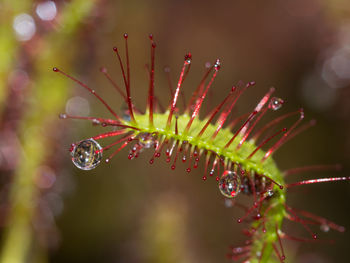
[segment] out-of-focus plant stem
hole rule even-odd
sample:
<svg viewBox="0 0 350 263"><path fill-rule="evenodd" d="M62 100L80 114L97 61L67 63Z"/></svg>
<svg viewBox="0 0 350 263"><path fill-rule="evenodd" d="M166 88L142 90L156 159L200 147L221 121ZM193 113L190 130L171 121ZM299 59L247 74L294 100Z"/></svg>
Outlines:
<svg viewBox="0 0 350 263"><path fill-rule="evenodd" d="M0 63L0 113L2 110L7 93L7 83L8 75L15 63L16 53L19 46L19 43L16 41L14 31L12 27L13 19L15 15L25 12L28 12L31 6L31 2L23 0L21 1L4 0L1 4L0 17L0 52L1 56Z"/></svg>
<svg viewBox="0 0 350 263"><path fill-rule="evenodd" d="M186 224L188 213L185 201L177 194L171 193L158 195L155 202L148 209L143 221L143 235L141 249L145 262L160 263L183 262L181 263L193 262L191 252L186 250L186 245L189 241L186 238L186 231L184 227Z"/></svg>
<svg viewBox="0 0 350 263"><path fill-rule="evenodd" d="M21 144L22 152L19 164L15 171L9 199L11 208L7 220L8 224L4 238L0 259L0 263L16 263L29 262L31 257L36 263L45 261L45 250L41 250L35 256L32 249L37 246L33 230L33 217L37 208L38 192L35 182L39 167L44 163L47 157L51 155L52 144L57 143L48 134L50 130L57 128L57 114L63 107L67 94L67 87L72 83L52 71L52 67L57 65L69 70L74 57L74 48L77 46L73 44L72 38L82 24L82 20L87 16L95 5L96 1L75 0L64 6L63 10L59 10L58 28L42 38L40 50L33 60L33 73L30 77L33 83L29 97L27 107L18 134ZM1 91L0 101L4 101L7 76L14 64L15 53L19 44L14 40L12 28L10 24L16 14L27 11L26 5L19 2L27 2L31 6L29 1L11 1L11 10L6 17L11 21L6 24L1 23L0 46L1 57L0 72L0 87ZM2 6L9 8L4 2ZM3 14L1 20L5 19Z"/></svg>

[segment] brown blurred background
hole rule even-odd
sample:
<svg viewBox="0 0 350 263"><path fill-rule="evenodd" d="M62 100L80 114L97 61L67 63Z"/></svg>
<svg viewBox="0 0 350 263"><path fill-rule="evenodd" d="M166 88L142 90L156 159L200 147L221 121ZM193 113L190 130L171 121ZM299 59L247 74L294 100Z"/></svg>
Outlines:
<svg viewBox="0 0 350 263"><path fill-rule="evenodd" d="M156 44L156 92L163 104L168 103L169 95L166 77L163 71L165 65L170 66L174 84L179 73L184 54L189 51L194 55L191 72L184 86L185 94L188 98L204 72L206 62L221 58L222 68L212 88L213 105L221 100L233 84L239 81L256 81L257 85L246 92L239 101L237 112L246 112L252 109L263 94L273 85L276 89L276 95L287 101L275 116L304 107L307 121L317 119L317 125L291 141L279 150L275 158L281 170L311 164L341 164L345 167L341 173L324 172L304 174L289 178L289 182L320 177L349 176L350 129L350 5L346 0L228 1L117 1L97 0L92 2L74 1L55 1L56 14L46 6L46 12L54 17L44 20L38 11L38 5L45 2L34 1L24 9L21 1L3 3L3 12L7 17L6 26L11 29L2 31L2 43L13 37L8 67L2 67L1 146L0 154L1 184L1 237L3 248L2 262L16 252L13 246L22 234L11 234L16 226L17 218L26 218L27 240L21 259L14 262L227 262L228 245L241 245L245 239L236 220L243 212L238 207L227 208L214 180L201 181L203 168L187 174L181 165L173 172L164 161L164 157L149 166L150 153L145 152L136 160L128 161L126 149L117 155L110 164L103 163L93 171L80 171L71 164L68 151L70 143L95 135L106 130L81 121L59 120L58 114L66 111L74 114L109 117L108 112L82 88L52 72L51 67L57 66L89 84L116 109L122 108L122 100L99 71L100 66L105 66L118 83L122 84L120 69L111 47L117 46L124 52L123 32L129 33L132 97L140 109L145 107L148 82L144 65L149 62L149 33L153 33ZM293 189L288 196L288 204L325 217L350 229L349 182L339 182L306 186ZM348 262L350 232L338 233L331 231L324 233L316 227L320 240L336 240L333 246L323 241L310 243L286 242L287 262ZM308 238L308 233L298 224L286 222L284 231ZM15 22L15 18L24 13L31 16L24 34ZM32 164L31 154L39 154L38 161ZM35 28L34 34L28 35L30 28L30 20ZM26 196L21 196L26 187L33 190ZM23 206L31 208L15 210L16 205ZM2 52L7 52L8 45L3 45ZM249 199L242 197L242 203L249 203Z"/></svg>

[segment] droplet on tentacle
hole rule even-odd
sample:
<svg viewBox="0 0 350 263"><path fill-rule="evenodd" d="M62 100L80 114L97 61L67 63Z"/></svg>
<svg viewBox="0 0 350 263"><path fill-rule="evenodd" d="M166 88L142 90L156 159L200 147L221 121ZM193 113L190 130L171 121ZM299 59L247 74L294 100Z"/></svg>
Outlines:
<svg viewBox="0 0 350 263"><path fill-rule="evenodd" d="M97 119L95 117L93 120L92 118L92 124L94 125L98 125L102 123Z"/></svg>
<svg viewBox="0 0 350 263"><path fill-rule="evenodd" d="M268 191L267 189L267 195L270 197L272 197L274 194L273 190L269 189Z"/></svg>
<svg viewBox="0 0 350 263"><path fill-rule="evenodd" d="M140 135L139 140L139 144L143 147L141 148L146 148L146 149L150 148L155 145L155 143L158 141L149 133L144 133Z"/></svg>
<svg viewBox="0 0 350 263"><path fill-rule="evenodd" d="M219 59L217 59L214 65L214 67L216 71L220 70L221 66L221 63Z"/></svg>
<svg viewBox="0 0 350 263"><path fill-rule="evenodd" d="M61 113L60 115L59 113L59 118L62 119L66 119L68 117L67 114L63 113Z"/></svg>
<svg viewBox="0 0 350 263"><path fill-rule="evenodd" d="M189 53L185 55L185 61L187 64L191 64L192 60L192 56L191 53Z"/></svg>
<svg viewBox="0 0 350 263"><path fill-rule="evenodd" d="M97 166L100 162L102 158L102 150L101 152L102 147L94 140L92 139L88 139L83 141L82 141L75 145L74 146L71 152L72 157L72 161L77 168L84 170L90 170L96 168Z"/></svg>
<svg viewBox="0 0 350 263"><path fill-rule="evenodd" d="M221 193L222 194L226 197L228 198L232 198L236 196L240 192L241 180L240 176L236 173L232 171L226 170L222 175L219 181L219 189Z"/></svg>
<svg viewBox="0 0 350 263"><path fill-rule="evenodd" d="M274 97L272 98L271 99L269 103L269 108L275 111L281 108L284 102L284 100L280 98Z"/></svg>

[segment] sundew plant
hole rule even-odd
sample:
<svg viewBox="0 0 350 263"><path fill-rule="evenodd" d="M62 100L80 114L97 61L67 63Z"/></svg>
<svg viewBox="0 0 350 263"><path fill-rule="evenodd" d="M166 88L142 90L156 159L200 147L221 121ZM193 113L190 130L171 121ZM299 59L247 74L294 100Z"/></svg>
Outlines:
<svg viewBox="0 0 350 263"><path fill-rule="evenodd" d="M113 76L109 75L106 68L100 68L102 72L123 99L127 106L123 112L114 110L95 90L74 77L55 67L54 72L60 73L78 84L98 99L111 115L111 118L75 116L63 113L59 118L85 120L105 128L106 132L86 138L72 144L70 150L72 161L77 168L84 170L95 169L104 160L108 164L123 148L130 148L127 158L134 161L146 148L154 153L148 163L155 165L162 159L169 164L170 169L175 170L179 162L183 162L186 166L185 172L189 173L194 169L203 169L202 181L210 181L227 200L236 200L240 194L251 196L251 205L244 208L245 214L236 221L240 223L248 223L248 227L244 231L248 238L242 246L231 248L227 256L235 262L285 262L286 258L283 246L284 240L294 240L298 242L312 242L318 239L317 234L313 229L313 225L319 225L323 231L335 230L343 233L345 228L313 213L290 207L286 201L286 196L291 188L309 184L349 180L350 177L319 178L286 184L285 178L290 175L307 171L340 170L340 165L314 165L282 171L273 157L280 147L300 133L314 125L314 120L304 123L304 110L300 109L280 115L269 122L264 122L264 117L272 111L280 111L285 100L274 96L275 88L269 88L261 99L257 98L257 104L249 113L230 118L241 95L256 82L234 84L220 103L207 112L202 106L216 77L220 72L221 64L219 59L208 65L204 75L188 100L184 99L182 88L191 69L192 57L190 53L186 54L176 83L169 83L170 99L165 108L155 95L155 55L156 45L152 35L149 36L151 48L150 63L147 67L149 85L146 109L140 109L132 101L128 44L128 35L124 33L125 45L125 59L116 46L113 50L120 65L121 73L125 90L118 85ZM309 235L309 239L297 236L282 227L284 219L299 223ZM103 139L114 137L115 141L104 146ZM178 102L183 99L186 101L185 107L180 107ZM290 119L294 120L291 125L285 125Z"/></svg>

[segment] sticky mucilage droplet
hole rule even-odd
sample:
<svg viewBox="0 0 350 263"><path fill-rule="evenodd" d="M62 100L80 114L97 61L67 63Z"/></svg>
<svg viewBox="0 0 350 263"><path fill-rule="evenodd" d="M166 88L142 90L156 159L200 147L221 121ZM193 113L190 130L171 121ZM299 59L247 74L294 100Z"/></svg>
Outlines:
<svg viewBox="0 0 350 263"><path fill-rule="evenodd" d="M226 170L222 175L219 181L219 189L222 195L223 195L228 198L233 198L238 195L239 191L240 193L241 180L240 176L236 173L232 171Z"/></svg>
<svg viewBox="0 0 350 263"><path fill-rule="evenodd" d="M275 97L271 98L271 99L269 103L269 108L275 111L280 109L282 106L284 102L284 100L280 98Z"/></svg>
<svg viewBox="0 0 350 263"><path fill-rule="evenodd" d="M72 161L77 168L84 170L91 170L97 167L97 166L100 162L102 158L102 150L101 152L102 147L93 139L88 139L82 141L75 145L74 146L71 151L72 159Z"/></svg>

